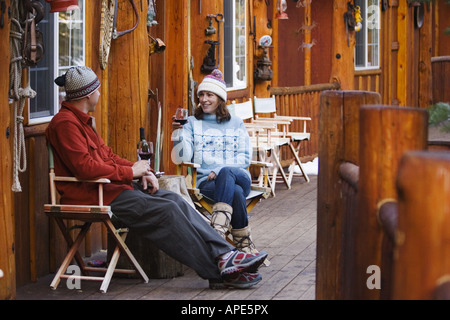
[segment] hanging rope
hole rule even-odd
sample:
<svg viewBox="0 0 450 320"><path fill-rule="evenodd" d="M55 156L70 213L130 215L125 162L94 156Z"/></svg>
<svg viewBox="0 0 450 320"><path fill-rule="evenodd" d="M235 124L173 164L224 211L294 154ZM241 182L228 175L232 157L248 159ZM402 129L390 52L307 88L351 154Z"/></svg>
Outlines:
<svg viewBox="0 0 450 320"><path fill-rule="evenodd" d="M18 0L11 0L11 19L10 42L11 59L10 62L10 79L9 86L10 98L13 99L14 136L13 147L13 179L12 192L22 192L19 177L19 172L25 172L27 165L25 141L23 126L23 112L26 99L35 97L36 92L32 90L28 84L26 88L21 88L22 80L23 59L21 53L23 37L24 31L19 21ZM34 19L33 15L29 20L29 22Z"/></svg>

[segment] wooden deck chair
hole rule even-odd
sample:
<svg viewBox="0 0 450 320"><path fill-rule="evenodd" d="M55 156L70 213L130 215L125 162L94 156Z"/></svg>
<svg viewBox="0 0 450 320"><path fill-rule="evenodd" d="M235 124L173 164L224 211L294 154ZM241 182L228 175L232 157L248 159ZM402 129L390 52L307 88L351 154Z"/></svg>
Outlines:
<svg viewBox="0 0 450 320"><path fill-rule="evenodd" d="M110 206L103 205L103 185L111 182L107 179L102 179L85 181L72 177L68 177L56 176L54 172L53 155L53 150L48 142L49 158L49 166L50 190L51 204L44 204L44 210L47 215L55 220L63 236L67 243L69 249L50 286L52 289L56 289L62 277L63 278L76 278L84 280L102 281L100 290L103 294L107 291L109 284L114 273L138 273L145 283L149 281L148 277L130 251L125 243L125 239L128 232L127 228L116 229L111 220L112 213ZM92 224L98 222L102 223L113 239L116 245L111 259L107 268L90 267L86 266L78 250L86 236ZM98 187L99 201L98 205L65 205L59 204L56 186L56 181L73 182L71 183L90 182L97 183ZM74 241L69 232L71 228L63 221L71 221L69 220L81 221L80 231ZM134 269L116 269L117 262L121 253L125 254ZM66 274L66 271L74 258L83 274L80 276ZM90 271L100 272L104 273L104 276L89 276Z"/></svg>
<svg viewBox="0 0 450 320"><path fill-rule="evenodd" d="M262 153L267 155L270 160L274 165L272 169L271 178L269 180L269 184L272 190L272 193L275 197L275 188L277 180L277 175L280 174L287 188L290 189L290 182L283 169L280 160L279 154L281 146L288 146L290 142L290 139L279 132L278 125L285 126L290 125L290 121L281 119L277 120L272 119L272 118L267 121L263 119L257 119L254 117L252 100L250 98L249 100L241 103L236 103L234 100L229 107L231 113L238 116L243 120L250 120L250 122L244 122L251 138L251 141L255 149L258 156Z"/></svg>
<svg viewBox="0 0 450 320"><path fill-rule="evenodd" d="M275 95L269 98L257 98L255 95L254 100L254 104L255 120L260 121L276 121L285 120L291 123L294 121L301 121L303 125L303 131L297 132L290 131L290 125L282 125L282 130L275 133L288 138L290 141L288 145L294 159L289 168L289 182L290 184L294 174L295 165L297 164L305 181L309 182L310 180L304 169L299 157L300 143L310 139L310 133L306 129L307 122L312 120L308 117L288 116L290 115L283 116L277 115ZM261 114L270 114L270 117L261 117Z"/></svg>

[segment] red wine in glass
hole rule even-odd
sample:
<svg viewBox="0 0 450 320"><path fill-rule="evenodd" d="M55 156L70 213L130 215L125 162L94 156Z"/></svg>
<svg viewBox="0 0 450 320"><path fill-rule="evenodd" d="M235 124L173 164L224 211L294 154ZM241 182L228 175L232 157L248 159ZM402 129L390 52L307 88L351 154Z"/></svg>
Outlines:
<svg viewBox="0 0 450 320"><path fill-rule="evenodd" d="M140 159L143 160L150 160L153 155L153 153L147 152L140 152L139 155Z"/></svg>
<svg viewBox="0 0 450 320"><path fill-rule="evenodd" d="M152 157L154 152L153 149L153 144L154 143L145 141L145 144L142 144L139 146L138 153L140 160L148 160L149 164L151 163L151 157Z"/></svg>
<svg viewBox="0 0 450 320"><path fill-rule="evenodd" d="M183 108L177 108L175 116L175 121L183 125L187 122L188 114L188 110Z"/></svg>
<svg viewBox="0 0 450 320"><path fill-rule="evenodd" d="M176 119L174 120L182 125L186 124L187 120L188 119Z"/></svg>

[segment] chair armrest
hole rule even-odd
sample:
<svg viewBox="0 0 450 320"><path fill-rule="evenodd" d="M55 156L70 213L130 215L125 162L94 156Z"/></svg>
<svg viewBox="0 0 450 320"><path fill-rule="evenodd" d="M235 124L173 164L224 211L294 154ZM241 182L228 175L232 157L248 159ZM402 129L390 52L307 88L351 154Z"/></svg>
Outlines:
<svg viewBox="0 0 450 320"><path fill-rule="evenodd" d="M276 115L276 118L282 120L293 120L308 121L312 120L311 117L292 116L284 116Z"/></svg>
<svg viewBox="0 0 450 320"><path fill-rule="evenodd" d="M54 205L56 204L56 195L57 193L56 188L55 181L64 182L74 182L78 183L83 182L97 183L98 187L98 191L99 201L98 205L103 208L103 185L111 182L109 179L103 178L98 179L94 180L81 180L74 177L60 176L56 176L53 169L51 169L49 174L50 184L50 192L51 204Z"/></svg>
<svg viewBox="0 0 450 320"><path fill-rule="evenodd" d="M273 164L268 162L258 161L252 160L250 164L251 166L262 167L272 167L273 165Z"/></svg>
<svg viewBox="0 0 450 320"><path fill-rule="evenodd" d="M74 177L56 176L55 175L53 179L54 181L73 182L82 182L101 183L111 183L110 179L102 178L94 180L81 180Z"/></svg>
<svg viewBox="0 0 450 320"><path fill-rule="evenodd" d="M188 162L182 162L182 163L178 165L183 166L195 168L199 168L200 166L200 164Z"/></svg>
<svg viewBox="0 0 450 320"><path fill-rule="evenodd" d="M179 175L184 175L182 168L184 167L191 168L192 168L192 176L191 174L192 181L186 181L186 185L190 188L189 186L191 183L191 186L196 186L197 176L197 168L200 168L200 164L188 162L183 162L179 164L177 164L176 169L176 174ZM189 174L188 175L187 173L186 178L188 178Z"/></svg>
<svg viewBox="0 0 450 320"><path fill-rule="evenodd" d="M289 116L283 119L279 118L260 117L257 115L256 115L252 123L259 123L269 125L273 123L283 125L287 125L291 124L292 121Z"/></svg>

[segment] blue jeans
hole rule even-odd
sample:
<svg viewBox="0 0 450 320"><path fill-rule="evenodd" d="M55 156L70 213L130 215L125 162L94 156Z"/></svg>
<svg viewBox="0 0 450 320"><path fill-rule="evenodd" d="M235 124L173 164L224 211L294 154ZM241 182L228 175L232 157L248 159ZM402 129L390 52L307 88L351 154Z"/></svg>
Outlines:
<svg viewBox="0 0 450 320"><path fill-rule="evenodd" d="M233 209L231 224L232 228L237 229L245 228L248 224L248 221L246 205L246 198L250 191L251 181L249 177L243 169L231 167L223 167L220 171L215 180L204 180L199 186L200 192L209 198L214 200L215 203L220 202L229 204Z"/></svg>

